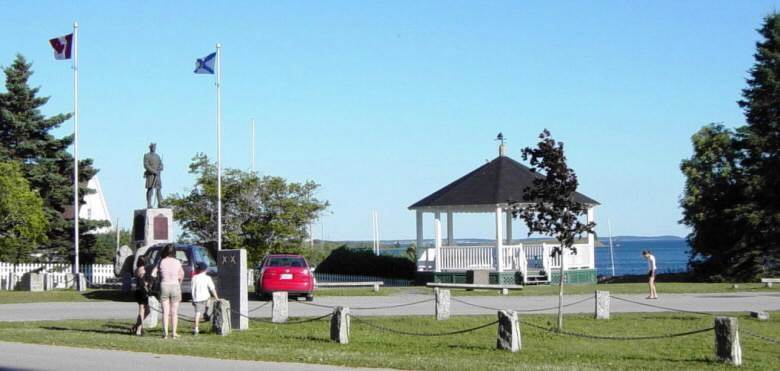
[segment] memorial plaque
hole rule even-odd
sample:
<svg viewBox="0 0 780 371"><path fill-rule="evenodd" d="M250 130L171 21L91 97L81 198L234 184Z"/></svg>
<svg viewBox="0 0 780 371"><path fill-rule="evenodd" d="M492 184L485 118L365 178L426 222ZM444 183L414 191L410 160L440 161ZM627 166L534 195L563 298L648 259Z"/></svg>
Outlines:
<svg viewBox="0 0 780 371"><path fill-rule="evenodd" d="M158 214L158 215L154 217L153 226L154 231L153 235L154 240L168 240L168 221L166 217L162 214Z"/></svg>
<svg viewBox="0 0 780 371"><path fill-rule="evenodd" d="M136 213L134 217L133 228L133 235L135 241L143 241L145 236L145 218L143 214Z"/></svg>
<svg viewBox="0 0 780 371"><path fill-rule="evenodd" d="M249 328L248 313L247 259L246 249L232 249L217 251L218 274L219 278L218 283L218 295L222 298L226 299L230 302L231 312L231 324L233 329L243 330Z"/></svg>

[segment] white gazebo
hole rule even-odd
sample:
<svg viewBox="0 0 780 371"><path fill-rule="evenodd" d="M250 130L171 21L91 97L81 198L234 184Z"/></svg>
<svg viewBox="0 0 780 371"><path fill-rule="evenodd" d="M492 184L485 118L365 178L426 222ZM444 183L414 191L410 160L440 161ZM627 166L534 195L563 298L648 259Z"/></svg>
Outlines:
<svg viewBox="0 0 780 371"><path fill-rule="evenodd" d="M503 284L558 281L557 269L563 264L567 283L596 282L594 253L595 239L593 234L575 242L576 255L566 251L562 260L560 255L555 258L550 257L552 249L558 245L556 241L535 240L517 241L512 237L512 214L508 207L519 202L521 207L525 188L533 187L533 180L540 175L505 155L506 149L503 143L499 148L498 157L410 206L416 213L416 230L418 253L418 273L426 280L440 282L465 282L467 270L490 270L491 282ZM488 245L475 245L459 246L454 242L453 217L455 213L489 213L495 215L495 243ZM432 247L423 247L424 213L433 213L434 243ZM588 206L587 221L594 221L594 208L600 203L582 194L575 192L574 199ZM442 234L441 215L446 214L446 238Z"/></svg>

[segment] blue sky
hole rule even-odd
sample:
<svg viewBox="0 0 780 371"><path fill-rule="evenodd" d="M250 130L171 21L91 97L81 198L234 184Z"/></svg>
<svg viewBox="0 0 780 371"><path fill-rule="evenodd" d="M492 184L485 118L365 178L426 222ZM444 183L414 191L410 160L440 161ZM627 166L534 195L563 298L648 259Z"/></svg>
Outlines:
<svg viewBox="0 0 780 371"><path fill-rule="evenodd" d="M196 151L215 157L215 94L212 76L192 74L195 59L212 52L217 41L223 45L223 160L225 167L250 168L250 118L257 119L257 169L263 174L282 176L294 181L313 180L323 185L318 195L333 207L314 227L316 239L370 239L372 209L379 210L382 239L413 239L415 217L406 207L498 155L495 135L500 131L508 138L509 154L520 161L520 148L534 144L537 133L547 127L566 147L569 164L579 174L580 191L602 202L596 213L599 234L606 236L606 218L611 220L614 234L686 234L678 204L684 183L678 164L691 153L690 136L707 122L742 125L744 118L736 103L749 69L762 17L775 9L775 1L683 1L546 2L542 1L244 2L116 2L110 1L8 2L0 15L0 65L8 66L18 51L34 63L33 84L52 99L43 111L47 114L72 111L72 79L68 61L54 61L47 39L69 33L74 19L80 23L80 155L94 159L112 216L128 228L133 210L145 206L141 160L149 142L157 142L164 161L163 192L183 193L193 182L186 168ZM490 237L494 235L491 215L467 215L455 219L455 237ZM73 131L69 121L57 133L63 135Z"/></svg>

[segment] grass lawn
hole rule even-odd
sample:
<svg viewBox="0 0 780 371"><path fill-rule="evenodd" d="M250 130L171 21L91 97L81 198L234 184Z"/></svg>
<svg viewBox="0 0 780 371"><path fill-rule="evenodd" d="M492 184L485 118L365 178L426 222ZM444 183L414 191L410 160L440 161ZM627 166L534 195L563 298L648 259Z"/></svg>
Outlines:
<svg viewBox="0 0 780 371"><path fill-rule="evenodd" d="M760 283L740 283L738 289L732 288L733 283L695 283L673 282L656 283L658 295L673 293L724 293L747 292L780 292L780 287L766 288ZM646 283L612 283L602 284L574 285L564 285L564 294L591 294L597 290L608 291L613 294L645 294L649 291ZM526 286L521 290L510 290L509 295L519 296L558 295L558 285L535 285L533 286ZM469 291L461 289L451 289L452 295L459 296L498 295L498 290L479 290ZM431 294L433 289L428 289Z"/></svg>
<svg viewBox="0 0 780 371"><path fill-rule="evenodd" d="M461 336L426 337L399 335L375 329L353 319L349 345L338 345L328 340L329 323L325 320L300 324L280 325L252 322L249 330L222 337L210 334L188 335L185 323L181 340L159 340L160 329L152 330L145 338L128 335L129 321L81 321L0 323L0 339L7 341L202 356L231 359L283 361L332 364L336 365L417 369L695 369L724 369L724 365L714 362L713 331L669 339L626 341L586 339L554 334L521 324L523 349L518 354L495 350L496 324ZM659 314L620 314L607 321L597 321L588 315L569 315L565 322L566 330L582 333L615 336L657 335L712 327L712 317L663 313ZM411 332L444 332L473 327L494 321L496 316L462 316L439 322L429 317L383 317L366 319L374 324ZM748 336L744 332L740 335L745 369L774 369L780 362L778 345ZM772 321L758 322L739 314L740 329L780 339L780 313L771 313ZM538 325L547 326L555 321L553 315L527 315L520 319Z"/></svg>

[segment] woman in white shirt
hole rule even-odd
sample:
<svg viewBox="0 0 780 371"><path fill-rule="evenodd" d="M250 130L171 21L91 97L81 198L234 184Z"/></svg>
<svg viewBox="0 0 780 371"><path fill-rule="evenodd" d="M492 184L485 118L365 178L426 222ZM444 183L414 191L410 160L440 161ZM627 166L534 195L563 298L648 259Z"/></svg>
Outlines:
<svg viewBox="0 0 780 371"><path fill-rule="evenodd" d="M648 250L644 250L642 253L643 257L647 260L648 264L648 276L649 280L648 282L650 293L647 299L657 299L657 295L655 283L656 273L657 268L656 265L656 260L653 254Z"/></svg>

